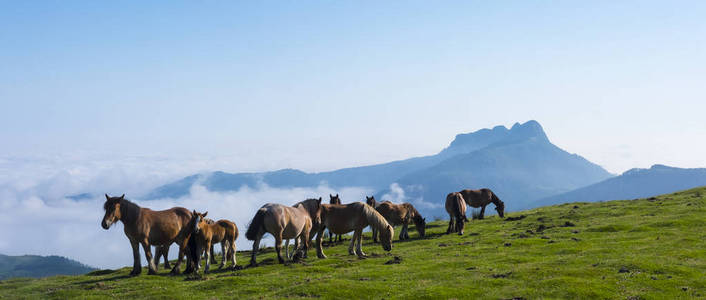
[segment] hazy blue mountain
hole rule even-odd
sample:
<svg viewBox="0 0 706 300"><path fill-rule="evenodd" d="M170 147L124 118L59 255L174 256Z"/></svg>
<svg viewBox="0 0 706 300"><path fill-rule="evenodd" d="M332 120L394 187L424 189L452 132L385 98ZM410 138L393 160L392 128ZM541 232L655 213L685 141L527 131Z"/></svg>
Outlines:
<svg viewBox="0 0 706 300"><path fill-rule="evenodd" d="M79 262L63 257L57 256L38 256L34 255L10 256L0 254L0 280L16 277L43 277L57 275L78 275L93 271L95 269L82 264Z"/></svg>
<svg viewBox="0 0 706 300"><path fill-rule="evenodd" d="M601 181L612 176L602 168L577 155L568 153L551 144L539 123L535 121L529 121L523 124L516 123L511 129L499 125L491 129L483 129L470 133L457 135L450 145L437 154L369 166L342 169L330 172L308 173L291 169L259 173L235 173L216 172L193 175L155 189L144 198L180 197L188 194L191 186L198 183L213 191L233 191L245 186L253 188L263 184L274 187L312 187L324 183L332 187L363 186L379 191L378 196L384 194L391 184L397 182L404 188L407 196L429 202L442 202L448 192L468 188L489 187L498 193L511 209L519 208L540 198L565 192ZM432 208L425 208L431 213L438 213Z"/></svg>
<svg viewBox="0 0 706 300"><path fill-rule="evenodd" d="M538 200L532 206L540 206L571 202L589 202L625 199L641 198L664 194L706 185L706 169L702 168L685 169L681 168L670 167L662 165L654 165L649 169L632 169L618 176L572 191Z"/></svg>
<svg viewBox="0 0 706 300"><path fill-rule="evenodd" d="M425 202L442 203L449 192L469 188L477 188L486 187L491 189L505 202L509 210L515 210L526 207L536 199L565 192L603 180L612 176L601 167L575 154L571 154L551 144L538 122L531 121L524 124L516 124L509 130L497 127L490 131L480 131L482 139L479 141L466 135L459 135L443 153L460 153L431 167L416 171L401 178L398 182L404 189L407 197L424 199ZM430 212L441 216L445 214L444 208L441 206ZM454 149L456 146L465 149L479 149L466 153Z"/></svg>

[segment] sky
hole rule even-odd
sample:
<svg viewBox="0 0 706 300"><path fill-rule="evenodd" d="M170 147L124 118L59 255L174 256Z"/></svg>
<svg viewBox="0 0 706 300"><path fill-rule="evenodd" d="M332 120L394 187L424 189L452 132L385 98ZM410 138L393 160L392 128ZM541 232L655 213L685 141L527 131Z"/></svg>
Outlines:
<svg viewBox="0 0 706 300"><path fill-rule="evenodd" d="M706 1L451 1L439 2L321 1L186 2L4 1L0 7L0 207L19 210L26 218L41 216L59 222L77 221L60 230L68 232L99 221L66 210L76 205L84 212L100 213L100 199L91 199L83 205L67 202L62 196L76 192L102 190L117 194L127 191L138 194L158 185L195 172L218 170L233 172L295 168L307 171L321 171L435 154L448 145L456 134L532 120L540 121L552 143L618 174L635 167L645 168L657 163L680 167L706 167L706 20ZM99 266L112 265L91 253L74 254L73 240L57 240L49 250ZM37 244L20 248L0 244L0 253L45 253ZM228 199L242 199L265 190L222 196ZM314 191L300 191L296 196L329 190L324 186ZM93 238L106 233L90 231L85 238ZM6 225L20 220L3 216ZM123 230L111 229L111 235L119 237Z"/></svg>

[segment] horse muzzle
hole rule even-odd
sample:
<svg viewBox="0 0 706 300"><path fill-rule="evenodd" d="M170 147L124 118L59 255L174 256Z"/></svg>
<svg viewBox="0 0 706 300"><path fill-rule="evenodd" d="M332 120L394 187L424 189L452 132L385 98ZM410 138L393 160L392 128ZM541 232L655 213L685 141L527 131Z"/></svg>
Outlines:
<svg viewBox="0 0 706 300"><path fill-rule="evenodd" d="M101 223L102 228L106 230L108 230L112 224L113 223L109 223L104 220Z"/></svg>

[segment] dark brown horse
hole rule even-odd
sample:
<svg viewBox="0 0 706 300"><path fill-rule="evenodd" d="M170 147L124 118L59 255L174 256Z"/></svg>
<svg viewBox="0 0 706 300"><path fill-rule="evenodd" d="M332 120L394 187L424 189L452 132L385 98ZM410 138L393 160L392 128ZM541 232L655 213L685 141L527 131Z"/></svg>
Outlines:
<svg viewBox="0 0 706 300"><path fill-rule="evenodd" d="M409 203L395 204L389 201L384 201L377 205L376 210L393 226L403 225L399 238L401 240L409 239L408 228L409 223L414 222L417 231L422 238L425 234L425 227L426 225L425 220L414 207L413 205ZM377 231L373 229L373 241L377 243Z"/></svg>
<svg viewBox="0 0 706 300"><path fill-rule="evenodd" d="M142 208L136 204L124 199L124 194L120 197L110 197L106 194L106 202L104 203L105 215L101 224L104 229L109 229L112 224L120 220L124 226L124 231L132 246L134 263L130 275L137 275L141 273L139 246L142 244L149 267L149 274L156 274L156 268L151 251L151 245L155 245L168 247L172 243L176 242L179 246L179 253L177 263L172 270L172 274L178 274L180 265L184 254L188 232L187 225L192 215L190 211L182 207L176 207L166 210L156 211L146 208Z"/></svg>
<svg viewBox="0 0 706 300"><path fill-rule="evenodd" d="M329 245L332 245L333 242L340 242L342 241L342 237L339 233L336 237L329 229ZM328 204L338 204L338 205L342 204L342 203L338 194L334 196L330 194L330 203Z"/></svg>
<svg viewBox="0 0 706 300"><path fill-rule="evenodd" d="M503 202L498 198L496 194L489 189L485 188L478 190L473 190L465 189L460 192L462 196L465 200L468 205L475 208L481 207L481 211L478 219L483 219L484 217L485 208L488 204L492 203L495 205L495 209L500 217L504 219L504 212L505 206Z"/></svg>
<svg viewBox="0 0 706 300"><path fill-rule="evenodd" d="M195 272L200 268L200 261L201 253L204 252L206 261L204 273L209 273L211 260L209 258L213 257L213 245L220 242L223 256L219 269L224 267L228 257L232 262L232 267L236 268L236 246L235 241L238 236L238 229L234 222L227 220L220 220L216 222L211 221L210 224L205 217L209 212L199 213L194 210L192 213L192 218L189 225L192 229L191 238L196 240L196 249L189 254L193 257L191 259L195 264Z"/></svg>
<svg viewBox="0 0 706 300"><path fill-rule="evenodd" d="M337 235L355 231L349 247L349 254L364 257L366 256L362 249L362 230L369 225L380 232L380 238L382 246L385 251L390 251L392 247L392 237L394 234L394 228L387 222L383 216L370 206L361 202L356 202L345 205L333 204L322 204L320 217L322 225L317 236L317 254L319 258L326 258L325 254L323 253L321 239L324 226Z"/></svg>
<svg viewBox="0 0 706 300"><path fill-rule="evenodd" d="M374 197L375 196L367 197L366 195L366 204L370 205L371 207L375 208L377 207L377 203Z"/></svg>
<svg viewBox="0 0 706 300"><path fill-rule="evenodd" d="M465 224L468 221L465 215L466 208L466 204L462 195L458 192L454 192L447 195L445 205L446 210L450 217L447 233L448 234L455 231L460 235L463 235Z"/></svg>

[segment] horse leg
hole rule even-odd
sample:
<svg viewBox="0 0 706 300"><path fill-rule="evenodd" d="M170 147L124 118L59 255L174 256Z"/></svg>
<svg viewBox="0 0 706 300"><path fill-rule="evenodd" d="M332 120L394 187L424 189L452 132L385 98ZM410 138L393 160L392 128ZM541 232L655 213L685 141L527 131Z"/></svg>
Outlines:
<svg viewBox="0 0 706 300"><path fill-rule="evenodd" d="M222 255L222 261L220 265L219 264L219 269L223 268L226 264L228 245L226 240L225 237L221 243Z"/></svg>
<svg viewBox="0 0 706 300"><path fill-rule="evenodd" d="M180 272L180 266L182 261L185 254L185 252L187 241L182 241L179 243L177 243L179 247L177 261L171 271L170 274L174 275L178 275ZM189 262L191 262L190 259L187 259L187 269L191 266L188 266Z"/></svg>
<svg viewBox="0 0 706 300"><path fill-rule="evenodd" d="M356 250L358 257L362 257L361 258L368 256L362 251L362 229L359 229L355 231L353 239L356 240L357 246Z"/></svg>
<svg viewBox="0 0 706 300"><path fill-rule="evenodd" d="M322 247L322 243L323 227L318 233L316 238L317 256L318 258L322 259L326 258L325 254L323 252Z"/></svg>
<svg viewBox="0 0 706 300"><path fill-rule="evenodd" d="M350 245L348 251L350 255L355 255L356 253L354 251L355 244L357 240L356 238L357 230L356 230L352 239L351 240Z"/></svg>
<svg viewBox="0 0 706 300"><path fill-rule="evenodd" d="M211 244L210 250L211 256L211 263L216 265L217 261L215 257L214 244Z"/></svg>
<svg viewBox="0 0 706 300"><path fill-rule="evenodd" d="M372 228L372 235L373 243L377 243L378 242L377 231L375 228Z"/></svg>
<svg viewBox="0 0 706 300"><path fill-rule="evenodd" d="M134 263L133 265L133 269L130 274L130 276L140 275L141 271L141 265L139 251L139 243L137 242L130 241L132 246Z"/></svg>
<svg viewBox="0 0 706 300"><path fill-rule="evenodd" d="M151 246L150 246L148 241L144 239L141 243L145 253L146 259L148 263L148 267L149 271L148 270L148 275L153 275L157 274L156 269L151 250Z"/></svg>
<svg viewBox="0 0 706 300"><path fill-rule="evenodd" d="M211 241L207 241L207 244L205 248L206 253L205 254L205 267L204 274L205 274L209 273L211 261L211 257L212 253L211 249L213 249Z"/></svg>
<svg viewBox="0 0 706 300"><path fill-rule="evenodd" d="M275 247L277 254L279 264L280 263L284 263L284 260L281 255L282 239L282 234L280 231L279 233L275 235Z"/></svg>
<svg viewBox="0 0 706 300"><path fill-rule="evenodd" d="M482 219L480 220L484 219L484 213L486 206L487 205L483 205L481 209L480 216L479 214L479 219Z"/></svg>
<svg viewBox="0 0 706 300"><path fill-rule="evenodd" d="M228 252L230 256L231 254L232 268L235 269L236 267L236 247L235 240L234 240L230 242L229 241L230 246Z"/></svg>
<svg viewBox="0 0 706 300"><path fill-rule="evenodd" d="M258 235L255 239L253 243L252 251L251 252L251 260L249 265L252 266L256 266L256 257L257 253L259 250L259 246L260 240L262 236L260 235Z"/></svg>
<svg viewBox="0 0 706 300"><path fill-rule="evenodd" d="M454 225L454 218L455 217L451 216L450 217L448 228L446 233L449 234L453 231L451 230L455 230Z"/></svg>
<svg viewBox="0 0 706 300"><path fill-rule="evenodd" d="M289 251L289 247L290 239L286 239L285 242L285 255L287 259L291 259L290 253Z"/></svg>

